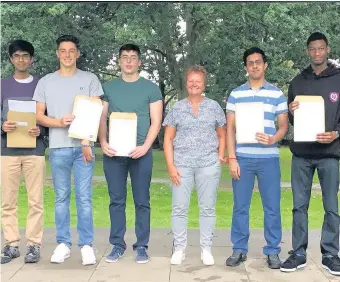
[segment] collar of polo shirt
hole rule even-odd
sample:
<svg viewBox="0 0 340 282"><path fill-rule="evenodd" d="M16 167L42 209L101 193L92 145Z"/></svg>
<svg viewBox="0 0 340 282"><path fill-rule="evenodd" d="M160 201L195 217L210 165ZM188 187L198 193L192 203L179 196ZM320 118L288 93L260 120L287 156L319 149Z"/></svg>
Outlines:
<svg viewBox="0 0 340 282"><path fill-rule="evenodd" d="M263 84L259 89L259 90L262 89L266 89L268 90L270 85L268 81L267 83L266 79ZM248 81L245 83L245 88L248 89L252 89Z"/></svg>

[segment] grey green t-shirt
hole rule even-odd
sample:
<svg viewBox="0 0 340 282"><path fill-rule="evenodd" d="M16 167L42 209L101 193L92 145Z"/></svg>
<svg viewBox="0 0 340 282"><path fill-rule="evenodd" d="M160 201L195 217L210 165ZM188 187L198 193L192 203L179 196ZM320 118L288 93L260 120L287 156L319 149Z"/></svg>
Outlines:
<svg viewBox="0 0 340 282"><path fill-rule="evenodd" d="M150 125L150 111L149 104L163 99L159 87L154 83L142 77L140 77L136 82L127 82L120 78L108 82L103 85L104 95L103 100L109 103L109 115L113 112L123 112L136 113L137 117L137 145L143 145L147 135Z"/></svg>
<svg viewBox="0 0 340 282"><path fill-rule="evenodd" d="M33 96L33 100L46 104L47 114L50 117L60 119L67 114L72 114L75 96L80 95L84 95L93 97L98 96L98 97L103 95L103 91L99 80L95 74L77 69L76 73L72 76L69 77L60 75L58 71L48 74L39 80ZM77 147L81 146L81 140L68 137L68 127L64 128L55 128L51 127L49 130L49 147L54 148Z"/></svg>
<svg viewBox="0 0 340 282"><path fill-rule="evenodd" d="M189 167L193 168L210 166L214 164L218 161L218 153L219 143L216 131L216 127L223 127L226 123L226 117L220 105L212 99L206 98L198 105L198 115L195 116L193 109L187 98L186 98L175 103L164 120L163 125L164 126L176 127L176 135L173 142L174 152L174 164L178 167Z"/></svg>

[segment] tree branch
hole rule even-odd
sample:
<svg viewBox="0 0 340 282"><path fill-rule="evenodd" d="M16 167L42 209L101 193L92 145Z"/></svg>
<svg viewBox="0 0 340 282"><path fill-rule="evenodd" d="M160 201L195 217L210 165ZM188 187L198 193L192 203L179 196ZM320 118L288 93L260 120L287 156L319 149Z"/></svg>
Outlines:
<svg viewBox="0 0 340 282"><path fill-rule="evenodd" d="M177 95L177 92L173 93L175 94L172 94L164 104L164 108L166 108L166 107L171 100ZM169 91L168 91L166 95L167 95L171 92L177 89L173 89Z"/></svg>
<svg viewBox="0 0 340 282"><path fill-rule="evenodd" d="M167 54L163 51L160 50L160 49L148 46L144 46L145 48L151 50L149 51L153 51L156 52L160 54L164 57L167 58Z"/></svg>
<svg viewBox="0 0 340 282"><path fill-rule="evenodd" d="M119 75L111 73L105 72L98 70L95 71L91 69L87 69L91 72L94 73L98 73L108 75L115 77L119 77Z"/></svg>

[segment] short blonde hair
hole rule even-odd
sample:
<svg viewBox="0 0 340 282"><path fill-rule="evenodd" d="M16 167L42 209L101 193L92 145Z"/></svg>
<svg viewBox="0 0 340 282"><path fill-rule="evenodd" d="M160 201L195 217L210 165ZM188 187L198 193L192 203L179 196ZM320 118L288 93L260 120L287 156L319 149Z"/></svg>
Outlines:
<svg viewBox="0 0 340 282"><path fill-rule="evenodd" d="M204 77L205 85L207 85L207 71L203 66L199 65L194 65L190 67L189 67L186 72L186 81L187 79L189 74L192 73L202 73Z"/></svg>

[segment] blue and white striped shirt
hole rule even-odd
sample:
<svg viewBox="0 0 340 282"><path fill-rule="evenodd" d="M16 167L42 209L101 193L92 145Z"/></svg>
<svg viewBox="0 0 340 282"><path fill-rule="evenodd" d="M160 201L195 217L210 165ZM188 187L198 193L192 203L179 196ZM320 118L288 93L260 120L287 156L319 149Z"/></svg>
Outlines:
<svg viewBox="0 0 340 282"><path fill-rule="evenodd" d="M282 91L277 87L265 81L262 87L257 90L253 90L248 82L233 90L230 95L227 101L226 110L228 112L235 112L235 103L256 102L264 102L264 133L272 136L276 133L275 120L277 115L288 112L287 101ZM279 152L276 144L270 145L265 145L257 143L253 144L236 144L236 157L259 158L266 158L279 157Z"/></svg>

